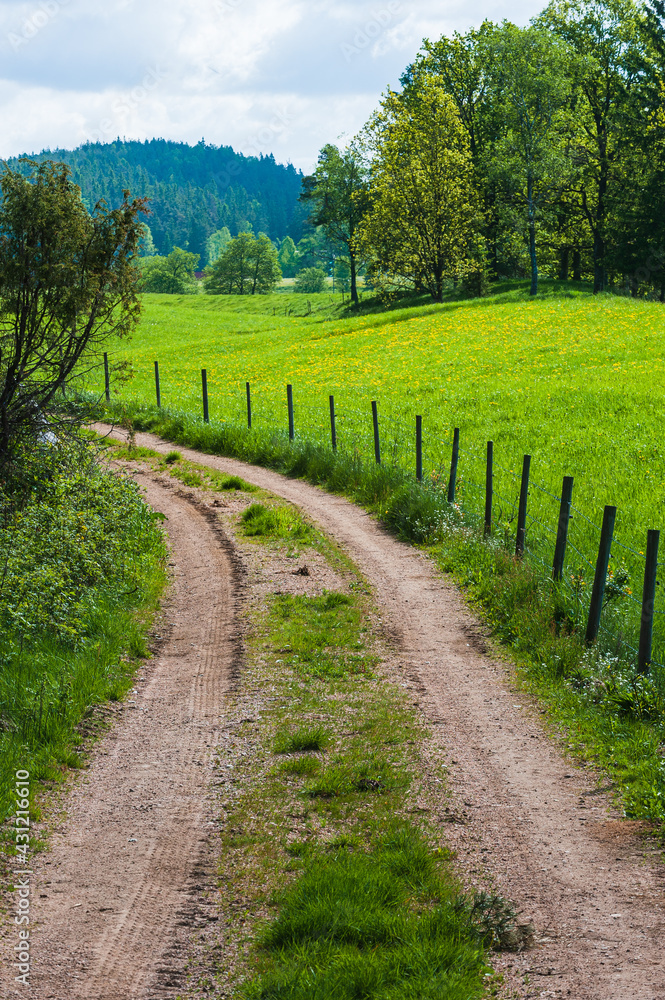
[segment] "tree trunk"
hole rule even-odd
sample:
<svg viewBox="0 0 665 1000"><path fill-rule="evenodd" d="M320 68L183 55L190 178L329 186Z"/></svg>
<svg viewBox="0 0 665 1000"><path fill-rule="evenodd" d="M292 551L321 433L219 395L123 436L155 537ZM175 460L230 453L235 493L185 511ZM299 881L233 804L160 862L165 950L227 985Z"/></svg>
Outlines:
<svg viewBox="0 0 665 1000"><path fill-rule="evenodd" d="M581 254L579 250L575 250L573 254L573 280L577 282L581 282Z"/></svg>
<svg viewBox="0 0 665 1000"><path fill-rule="evenodd" d="M660 295L659 299L661 303L665 303L665 280L661 281L660 291Z"/></svg>
<svg viewBox="0 0 665 1000"><path fill-rule="evenodd" d="M443 271L438 269L435 273L435 284L433 298L435 302L441 303L443 300Z"/></svg>
<svg viewBox="0 0 665 1000"><path fill-rule="evenodd" d="M351 286L350 293L352 302L357 304L359 300L357 289L356 266L356 260L355 255L349 247L350 270Z"/></svg>
<svg viewBox="0 0 665 1000"><path fill-rule="evenodd" d="M606 248L604 236L604 228L606 216L606 199L608 184L608 165L606 155L606 145L603 139L599 145L600 149L600 174L598 184L598 199L593 228L594 241L593 246L594 278L594 294L604 291L606 287L606 281L605 258Z"/></svg>
<svg viewBox="0 0 665 1000"><path fill-rule="evenodd" d="M531 265L531 280L530 295L533 296L537 295L538 287L538 273L536 249L535 217L536 207L533 198L533 180L529 178L527 184L528 214L529 236L529 253Z"/></svg>
<svg viewBox="0 0 665 1000"><path fill-rule="evenodd" d="M559 271L559 280L564 281L568 281L569 273L569 260L570 252L568 247L564 247L561 251Z"/></svg>

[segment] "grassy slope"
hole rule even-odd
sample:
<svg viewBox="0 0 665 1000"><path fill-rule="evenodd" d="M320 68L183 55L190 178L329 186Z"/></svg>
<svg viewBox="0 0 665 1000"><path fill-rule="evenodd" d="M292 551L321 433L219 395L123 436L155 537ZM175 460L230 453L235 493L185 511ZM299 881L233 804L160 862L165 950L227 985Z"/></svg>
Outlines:
<svg viewBox="0 0 665 1000"><path fill-rule="evenodd" d="M180 304L161 299L148 301L145 323L131 350L138 364L143 350L145 375L124 396L149 399L148 352L158 350L164 371L186 371L176 352L192 316L207 330L185 355L193 383L204 357L224 353L231 378L224 389L213 373L214 406L242 420L241 370L263 375L260 399L255 399L255 426L267 428L286 419L281 395L287 378L295 383L299 428L311 417L302 434L327 441L324 385L336 391L342 442L357 441L369 462L364 466L342 455L335 463L327 446L319 452L265 434L247 436L214 424L204 430L197 415L197 396L175 398L194 418L158 421L154 411L138 422L178 441L215 452L232 454L320 482L363 503L409 537L419 539L415 518L431 524L444 515L433 556L478 600L496 634L518 651L527 682L546 702L584 758L598 761L613 777L630 816L665 819L665 775L660 748L665 736L665 673L657 669L649 682L635 681L626 640L636 643L643 560L615 543L610 570L629 569L629 587L618 587L603 619L611 629L591 655L584 651L584 585L590 582L590 565L569 546L565 596L547 584L547 574L516 566L501 543L503 525L511 542L517 483L498 474L497 542L492 547L452 521L428 493L400 494L399 479L385 465L376 476L366 427L370 398L378 398L382 415L394 404L393 434L402 442L397 458L411 465L397 404L424 413L426 429L438 422L443 440L455 422L462 426L461 489L463 523L482 503L471 487L472 477L481 482L485 438L492 437L503 468L518 470L523 450L531 451L533 477L557 493L562 473L575 474L575 504L598 521L605 502L619 504L618 538L641 549L646 528L660 526L663 483L659 420L662 368L660 351L665 318L661 305L606 297L555 295L532 302L514 290L494 299L441 307L425 306L346 319L326 304L320 316L273 318L271 301L195 300ZM594 561L598 532L576 512L570 541ZM533 486L529 500L531 511L556 526L557 500ZM549 564L554 542L533 523L526 544ZM662 661L665 650L664 616L656 616L655 653ZM439 397L426 392L424 368ZM155 317L162 312L162 327L158 338ZM658 588L657 609L663 612L662 589Z"/></svg>
<svg viewBox="0 0 665 1000"><path fill-rule="evenodd" d="M286 426L285 382L294 383L297 432L311 439L328 440L327 396L335 393L340 447L356 447L371 455L370 399L378 399L384 453L413 468L415 413L424 415L425 471L447 466L453 425L461 427L461 487L468 506L481 507L475 483L482 483L485 442L494 439L500 518L512 517L522 453L532 454L532 480L558 495L563 474L575 476L574 504L597 523L607 502L619 505L617 537L641 550L647 527L660 527L665 496L660 426L661 393L665 369L665 311L659 304L583 293L549 295L527 302L518 290L488 299L346 317L328 294L317 297L277 295L266 298L146 296L144 319L133 341L121 348L116 356L132 359L136 379L121 391L124 399L154 400L152 361L159 359L164 404L200 413L200 368L207 367L212 419L244 420L244 382L252 383L254 424L258 427ZM530 512L556 525L556 501L534 489ZM581 519L573 523L572 538L588 556L595 550L596 536ZM308 299L314 304L311 316L283 316L286 308L306 312Z"/></svg>

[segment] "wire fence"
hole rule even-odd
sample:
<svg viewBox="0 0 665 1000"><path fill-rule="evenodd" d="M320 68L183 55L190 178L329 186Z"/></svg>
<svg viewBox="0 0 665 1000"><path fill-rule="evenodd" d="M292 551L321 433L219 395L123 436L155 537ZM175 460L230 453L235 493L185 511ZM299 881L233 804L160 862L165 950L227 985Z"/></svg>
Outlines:
<svg viewBox="0 0 665 1000"><path fill-rule="evenodd" d="M495 461L492 447L491 470L488 456L460 444L460 430L454 429L449 474L443 449L438 454L440 488L467 516L484 525L486 534L498 534L507 545L514 539L516 556L538 566L544 576L554 577L578 611L578 617L587 616L590 622L595 597L590 583L597 578L604 528L571 502L562 506L562 497L529 475L530 455L520 473ZM661 595L665 594L664 562L653 558L653 546L658 546L658 532L648 532L651 550L640 551L620 539L621 532L612 532L607 554L606 574L602 583L596 633L602 635L604 646L636 657L640 668L662 667L665 656L665 609ZM389 435L384 427L381 441L376 400L367 409L366 432L354 439L354 450L371 462L372 446L375 461L406 465L411 430L394 417ZM417 478L422 478L422 418L417 416L415 434L415 469ZM293 386L286 386L286 397L289 439L293 441L296 435ZM336 414L334 398L330 396L330 427L327 440L335 451L338 446L337 430L341 414ZM201 371L203 421L209 423L208 383L206 369ZM250 384L245 383L247 427L252 428L252 401ZM158 362L154 362L157 407L161 405ZM105 355L105 399L110 400L109 365ZM317 444L325 442L325 422L318 422ZM486 474L484 483L473 476L484 469ZM643 590L642 601L635 596L633 586ZM237 422L241 412L234 406L232 421ZM557 550L560 556L559 573L555 565ZM487 510L492 510L489 528L486 522ZM653 599L646 599L649 588Z"/></svg>

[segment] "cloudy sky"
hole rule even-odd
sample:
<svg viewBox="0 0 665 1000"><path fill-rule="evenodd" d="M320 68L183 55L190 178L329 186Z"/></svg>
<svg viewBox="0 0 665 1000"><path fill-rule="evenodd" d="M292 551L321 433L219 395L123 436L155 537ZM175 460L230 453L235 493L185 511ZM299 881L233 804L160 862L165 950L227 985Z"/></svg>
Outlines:
<svg viewBox="0 0 665 1000"><path fill-rule="evenodd" d="M339 0L141 0L0 0L0 158L54 147L72 148L86 141L157 137L229 145L248 154L273 152L277 159L310 170L323 143L353 135L361 127L387 85L396 86L403 68L414 58L422 39L477 25L486 17L497 20L507 17L523 25L544 6L544 0L435 0L383 0L352 2Z"/></svg>

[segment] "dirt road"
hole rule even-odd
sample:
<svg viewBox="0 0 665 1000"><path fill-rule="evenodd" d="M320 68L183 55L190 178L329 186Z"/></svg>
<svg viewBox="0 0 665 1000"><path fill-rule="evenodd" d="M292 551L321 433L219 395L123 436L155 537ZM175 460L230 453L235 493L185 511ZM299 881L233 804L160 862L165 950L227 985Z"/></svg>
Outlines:
<svg viewBox="0 0 665 1000"><path fill-rule="evenodd" d="M223 540L204 515L182 497L145 477L148 502L164 513L175 564L174 588L165 611L167 632L162 647L125 707L123 720L101 741L89 770L73 790L61 829L54 834L50 853L33 857L35 895L30 914L39 924L33 935L32 983L28 989L12 982L12 969L4 965L1 996L62 1000L136 1000L140 997L173 996L174 981L165 954L172 943L174 923L187 904L192 878L207 834L205 804L209 759L224 708L224 695L233 681L238 649L233 604L239 588L234 566Z"/></svg>
<svg viewBox="0 0 665 1000"><path fill-rule="evenodd" d="M602 791L587 773L565 761L558 746L542 731L537 711L512 689L503 666L488 655L478 625L454 589L442 580L426 557L382 532L370 517L347 501L269 471L179 448L185 458L236 474L296 504L341 544L374 588L386 635L418 686L420 702L448 756L457 821L447 825L447 838L468 874L490 870L501 892L517 902L537 926L538 947L520 956L504 957L500 963L529 978L522 997L572 997L576 1000L665 1000L665 868L633 828L613 814ZM233 660L231 601L232 571L227 555L204 518L155 487L148 500L166 513L178 568L171 620L176 623L145 690L148 708L118 728L74 795L66 830L53 843L51 887L40 907L43 923L37 997L123 998L131 1000L162 995L152 988L172 913L182 901L183 883L204 833L200 799L207 746L211 746ZM138 434L136 443L165 453L174 447L148 434Z"/></svg>

